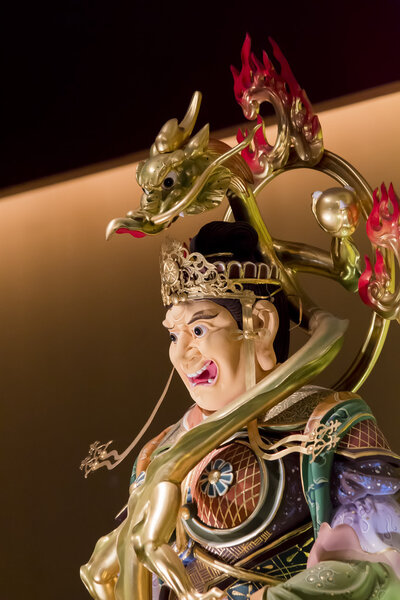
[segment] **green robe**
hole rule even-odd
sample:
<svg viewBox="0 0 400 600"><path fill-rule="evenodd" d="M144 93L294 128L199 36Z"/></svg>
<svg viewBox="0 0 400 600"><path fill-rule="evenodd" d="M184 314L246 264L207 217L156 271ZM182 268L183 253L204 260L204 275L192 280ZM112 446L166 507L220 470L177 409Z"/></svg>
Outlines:
<svg viewBox="0 0 400 600"><path fill-rule="evenodd" d="M389 565L382 563L325 561L296 575L287 581L275 587L270 588L264 593L263 600L375 600L400 600L400 582Z"/></svg>

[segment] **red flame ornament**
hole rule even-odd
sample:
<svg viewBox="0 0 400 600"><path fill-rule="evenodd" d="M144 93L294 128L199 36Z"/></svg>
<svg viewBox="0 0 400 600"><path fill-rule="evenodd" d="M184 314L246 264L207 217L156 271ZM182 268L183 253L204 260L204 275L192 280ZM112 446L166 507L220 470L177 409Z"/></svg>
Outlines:
<svg viewBox="0 0 400 600"><path fill-rule="evenodd" d="M374 267L369 258L365 257L366 267L359 279L358 287L360 296L363 302L384 317L390 319L397 318L400 311L399 298L399 290L395 293L391 292L390 287L392 278L388 271L383 254L380 249L391 250L400 264L400 209L399 202L391 183L388 190L383 182L380 188L380 195L377 187L373 193L373 207L367 220L366 227L367 234L372 244L376 249L376 258Z"/></svg>
<svg viewBox="0 0 400 600"><path fill-rule="evenodd" d="M258 111L263 101L269 102L274 106L278 119L278 135L274 147L269 144L262 129L257 131L254 141L254 150L247 148L242 151L242 156L255 175L266 174L266 168L273 169L283 166L288 159L290 149L293 148L301 161L311 164L317 163L323 152L322 135L319 119L314 113L305 91L298 84L286 59L274 40L269 38L274 57L280 66L280 72L277 71L264 50L261 62L251 50L251 39L247 33L241 52L242 67L240 71L231 65L231 69L234 81L234 92L236 100L242 108L245 117L250 120L257 118L257 123L263 123ZM248 132L238 131L237 138L239 143L248 137Z"/></svg>

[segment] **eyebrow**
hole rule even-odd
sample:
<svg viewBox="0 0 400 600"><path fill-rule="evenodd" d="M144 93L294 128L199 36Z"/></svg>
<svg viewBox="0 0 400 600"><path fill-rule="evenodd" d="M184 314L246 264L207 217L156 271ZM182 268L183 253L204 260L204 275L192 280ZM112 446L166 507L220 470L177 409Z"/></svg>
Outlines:
<svg viewBox="0 0 400 600"><path fill-rule="evenodd" d="M202 320L212 319L219 315L217 314L219 313L211 314L206 311L199 311L195 313L187 324L188 326L197 320L204 319ZM163 325L169 330L174 329L175 326L169 327L165 324L164 325L165 321L164 320Z"/></svg>
<svg viewBox="0 0 400 600"><path fill-rule="evenodd" d="M195 321L200 319L204 320L208 319L212 319L216 317L218 313L214 314L210 314L209 312L205 311L199 311L194 314L191 319L187 324L189 325L193 323Z"/></svg>

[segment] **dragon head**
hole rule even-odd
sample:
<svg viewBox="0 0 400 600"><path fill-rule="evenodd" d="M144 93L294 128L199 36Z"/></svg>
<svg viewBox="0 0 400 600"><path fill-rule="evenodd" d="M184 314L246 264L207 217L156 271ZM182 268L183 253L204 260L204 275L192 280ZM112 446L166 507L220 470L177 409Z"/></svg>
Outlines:
<svg viewBox="0 0 400 600"><path fill-rule="evenodd" d="M178 124L177 119L171 119L164 124L151 147L149 158L138 164L136 178L143 191L139 209L130 212L123 218L117 218L109 223L106 235L108 239L113 233L130 233L136 237L141 237L145 234L156 234L167 227L180 216L187 214L197 214L218 206L224 197L231 181L233 173L248 182L252 182L252 175L247 166L238 154L242 148L248 144L248 140L232 149L224 143L209 138L209 126L206 125L191 137L200 107L201 93L195 91L184 119Z"/></svg>

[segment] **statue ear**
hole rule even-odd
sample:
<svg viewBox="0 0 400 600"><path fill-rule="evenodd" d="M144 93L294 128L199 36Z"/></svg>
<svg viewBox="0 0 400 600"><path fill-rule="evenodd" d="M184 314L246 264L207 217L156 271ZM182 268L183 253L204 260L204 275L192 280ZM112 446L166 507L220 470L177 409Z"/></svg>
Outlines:
<svg viewBox="0 0 400 600"><path fill-rule="evenodd" d="M259 331L254 344L256 358L262 370L265 371L271 370L276 364L276 356L273 348L273 344L279 325L279 317L276 308L270 301L264 300L258 300L253 307L253 319L254 329Z"/></svg>

